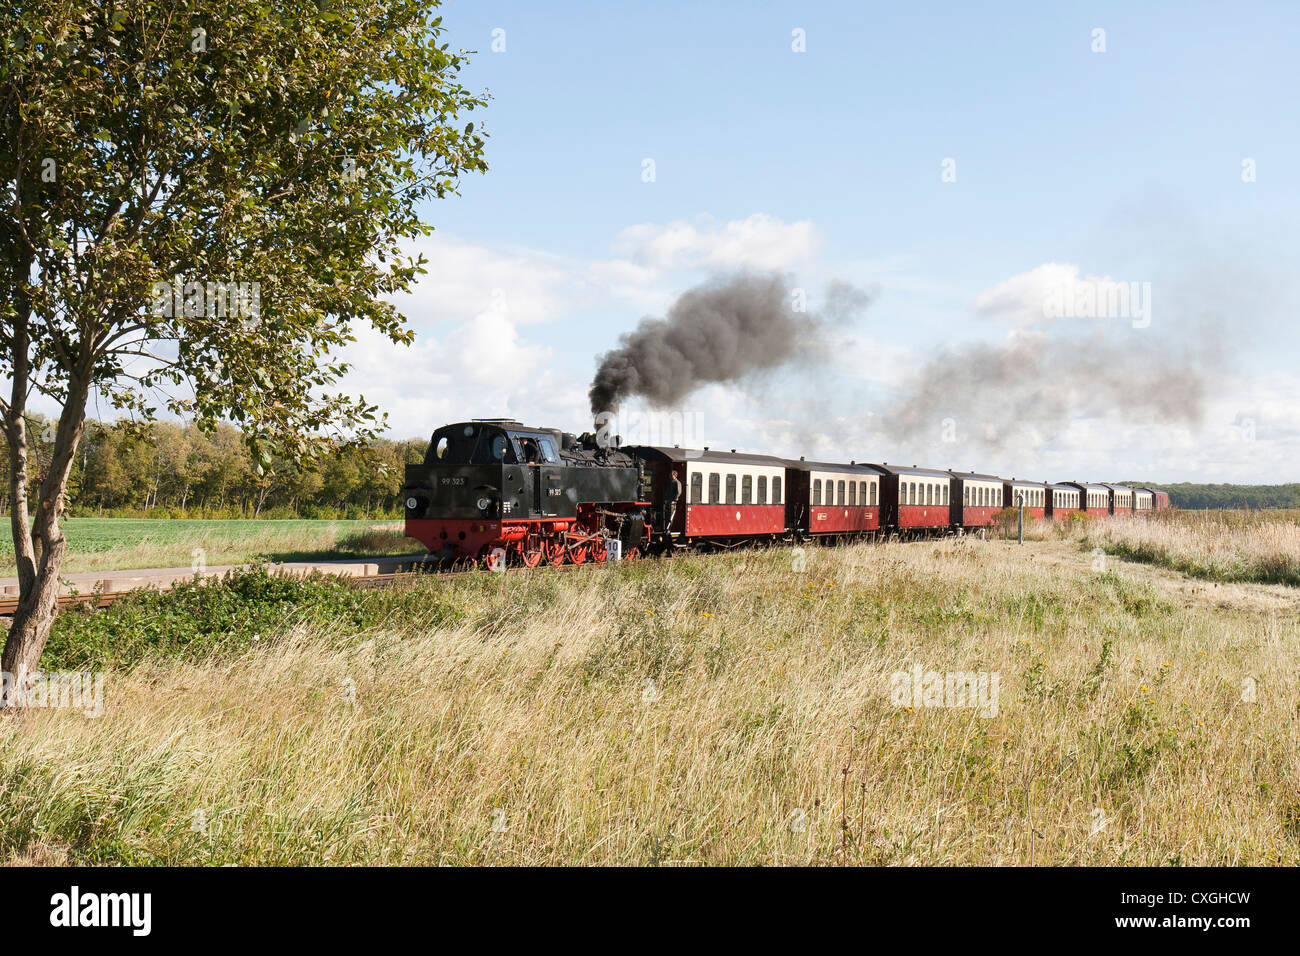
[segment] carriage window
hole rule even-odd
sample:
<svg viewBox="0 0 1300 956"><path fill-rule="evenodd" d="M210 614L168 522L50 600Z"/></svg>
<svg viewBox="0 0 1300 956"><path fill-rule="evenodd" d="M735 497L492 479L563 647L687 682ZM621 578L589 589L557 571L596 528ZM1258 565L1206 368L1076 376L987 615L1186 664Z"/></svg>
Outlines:
<svg viewBox="0 0 1300 956"><path fill-rule="evenodd" d="M867 482L859 482L859 501L861 505L866 505L868 499Z"/></svg>
<svg viewBox="0 0 1300 956"><path fill-rule="evenodd" d="M774 477L772 481L772 504L780 504L782 500L782 479L779 477Z"/></svg>
<svg viewBox="0 0 1300 956"><path fill-rule="evenodd" d="M813 481L813 492L812 505L821 505L821 489L822 483L820 479L818 479Z"/></svg>
<svg viewBox="0 0 1300 956"><path fill-rule="evenodd" d="M711 473L709 476L709 504L720 504L720 477L718 473Z"/></svg>
<svg viewBox="0 0 1300 956"><path fill-rule="evenodd" d="M870 505L874 506L877 502L877 484L873 481L870 486Z"/></svg>
<svg viewBox="0 0 1300 956"><path fill-rule="evenodd" d="M736 504L736 475L726 475L726 504Z"/></svg>
<svg viewBox="0 0 1300 956"><path fill-rule="evenodd" d="M848 486L848 504L852 506L857 504L857 482L850 482Z"/></svg>
<svg viewBox="0 0 1300 956"><path fill-rule="evenodd" d="M943 490L943 504L948 506L949 502L949 489L950 487L947 483L942 486Z"/></svg>
<svg viewBox="0 0 1300 956"><path fill-rule="evenodd" d="M838 482L838 500L840 505L844 505L846 502L846 495L845 482L842 480Z"/></svg>
<svg viewBox="0 0 1300 956"><path fill-rule="evenodd" d="M752 504L753 478L751 475L743 475L741 485L742 501L743 504Z"/></svg>
<svg viewBox="0 0 1300 956"><path fill-rule="evenodd" d="M757 503L761 505L767 503L767 495L768 481L767 476L759 476L757 484Z"/></svg>
<svg viewBox="0 0 1300 956"><path fill-rule="evenodd" d="M928 505L933 504L933 485L927 482L924 487L925 489L925 501L924 503Z"/></svg>
<svg viewBox="0 0 1300 956"><path fill-rule="evenodd" d="M540 438L539 443L544 460L549 463L553 463L557 461L558 457L552 440L548 438Z"/></svg>
<svg viewBox="0 0 1300 956"><path fill-rule="evenodd" d="M703 495L703 473L695 472L691 477L691 492L690 499L692 503L701 503Z"/></svg>

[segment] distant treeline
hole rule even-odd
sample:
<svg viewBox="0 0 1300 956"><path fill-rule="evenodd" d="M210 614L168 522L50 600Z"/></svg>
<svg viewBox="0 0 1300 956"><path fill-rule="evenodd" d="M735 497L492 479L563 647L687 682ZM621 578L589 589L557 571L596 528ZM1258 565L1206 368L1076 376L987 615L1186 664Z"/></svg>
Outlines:
<svg viewBox="0 0 1300 956"><path fill-rule="evenodd" d="M1276 485L1253 485L1177 483L1152 486L1169 492L1172 506L1187 510L1218 509L1300 509L1300 483ZM1151 486L1149 482L1124 482L1132 486Z"/></svg>
<svg viewBox="0 0 1300 956"><path fill-rule="evenodd" d="M287 461L274 461L260 475L238 429L224 424L208 434L193 426L159 422L140 432L123 423L89 422L69 483L67 514L74 516L363 518L400 515L399 495L405 462L422 463L429 439L398 441L379 439L368 445L349 447L312 465L297 466ZM36 415L27 420L32 459L29 501L35 501L35 489L50 462L53 431L48 420ZM0 434L0 513L9 513L9 462L4 438Z"/></svg>

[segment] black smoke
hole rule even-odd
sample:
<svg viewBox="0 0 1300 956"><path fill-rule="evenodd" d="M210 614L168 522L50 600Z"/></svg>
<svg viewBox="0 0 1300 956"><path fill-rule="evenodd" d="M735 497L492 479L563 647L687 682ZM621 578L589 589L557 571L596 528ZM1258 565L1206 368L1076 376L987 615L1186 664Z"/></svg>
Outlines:
<svg viewBox="0 0 1300 956"><path fill-rule="evenodd" d="M782 275L745 273L711 280L680 295L663 318L645 317L635 330L620 337L620 346L602 356L588 395L593 413L616 410L625 399L639 397L658 407L675 405L702 385L737 382L751 375L792 363L817 358L824 354L826 324L846 321L869 304L874 295L837 280L827 292L824 318L802 310L803 295Z"/></svg>

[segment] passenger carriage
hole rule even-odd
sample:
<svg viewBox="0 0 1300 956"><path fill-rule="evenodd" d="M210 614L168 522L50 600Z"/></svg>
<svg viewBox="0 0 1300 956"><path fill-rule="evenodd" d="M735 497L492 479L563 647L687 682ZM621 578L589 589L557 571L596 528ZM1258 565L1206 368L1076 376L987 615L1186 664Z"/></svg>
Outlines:
<svg viewBox="0 0 1300 956"><path fill-rule="evenodd" d="M1126 486L1105 484L1110 492L1110 511L1111 515L1132 514L1134 509L1134 490Z"/></svg>
<svg viewBox="0 0 1300 956"><path fill-rule="evenodd" d="M950 472L954 485L953 505L951 509L950 520L952 526L966 528L980 528L992 525L996 514L1004 507L1005 483L1002 478L988 474Z"/></svg>
<svg viewBox="0 0 1300 956"><path fill-rule="evenodd" d="M1082 502L1083 492L1074 484L1053 483L1047 485L1048 517L1056 521L1063 521L1068 520L1069 516L1082 510Z"/></svg>
<svg viewBox="0 0 1300 956"><path fill-rule="evenodd" d="M729 544L729 539L783 535L786 531L786 461L780 458L721 451L639 446L631 449L649 468L655 501L662 502L658 520L676 542L683 543L710 538Z"/></svg>
<svg viewBox="0 0 1300 956"><path fill-rule="evenodd" d="M881 485L886 472L874 466L852 462L847 465L800 460L786 462L788 498L786 509L786 526L801 534L813 536L866 534L878 531L881 524Z"/></svg>
<svg viewBox="0 0 1300 956"><path fill-rule="evenodd" d="M1152 497L1152 507L1154 511L1162 511L1170 509L1170 499L1168 493L1155 489L1142 489L1151 493Z"/></svg>
<svg viewBox="0 0 1300 956"><path fill-rule="evenodd" d="M1135 514L1148 514L1153 510L1154 498L1150 490L1143 488L1133 489L1133 510Z"/></svg>
<svg viewBox="0 0 1300 956"><path fill-rule="evenodd" d="M1047 486L1041 482L1012 479L1004 483L1004 499L1009 507L1018 508L1023 505L1026 517L1041 519L1046 516L1047 502Z"/></svg>
<svg viewBox="0 0 1300 956"><path fill-rule="evenodd" d="M893 466L885 463L871 466L881 472L881 482L883 507L882 522L905 534L947 529L950 523L953 477L949 472L918 467Z"/></svg>
<svg viewBox="0 0 1300 956"><path fill-rule="evenodd" d="M1093 517L1106 517L1110 515L1110 488L1104 484L1081 482L1068 482L1067 484L1079 490L1082 495L1083 509L1086 514Z"/></svg>

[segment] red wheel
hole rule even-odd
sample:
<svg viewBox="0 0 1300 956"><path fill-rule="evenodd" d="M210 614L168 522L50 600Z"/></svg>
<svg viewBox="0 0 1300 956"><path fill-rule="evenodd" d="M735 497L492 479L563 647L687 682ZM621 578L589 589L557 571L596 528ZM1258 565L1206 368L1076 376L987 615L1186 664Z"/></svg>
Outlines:
<svg viewBox="0 0 1300 956"><path fill-rule="evenodd" d="M548 563L553 566L558 566L564 563L567 551L562 538L557 536L546 538L545 545L545 558Z"/></svg>
<svg viewBox="0 0 1300 956"><path fill-rule="evenodd" d="M516 543L516 553L523 565L529 568L536 568L541 562L545 554L545 544L541 537L536 535L530 535L524 541Z"/></svg>
<svg viewBox="0 0 1300 956"><path fill-rule="evenodd" d="M598 563L606 562L607 554L605 539L598 537L592 540L588 546L589 557L594 561Z"/></svg>
<svg viewBox="0 0 1300 956"><path fill-rule="evenodd" d="M507 553L504 548L497 547L485 546L482 553L482 559L484 568L489 571L504 571L507 563Z"/></svg>
<svg viewBox="0 0 1300 956"><path fill-rule="evenodd" d="M589 545L585 543L570 546L566 549L570 560L575 564L581 564L585 562L589 555Z"/></svg>

